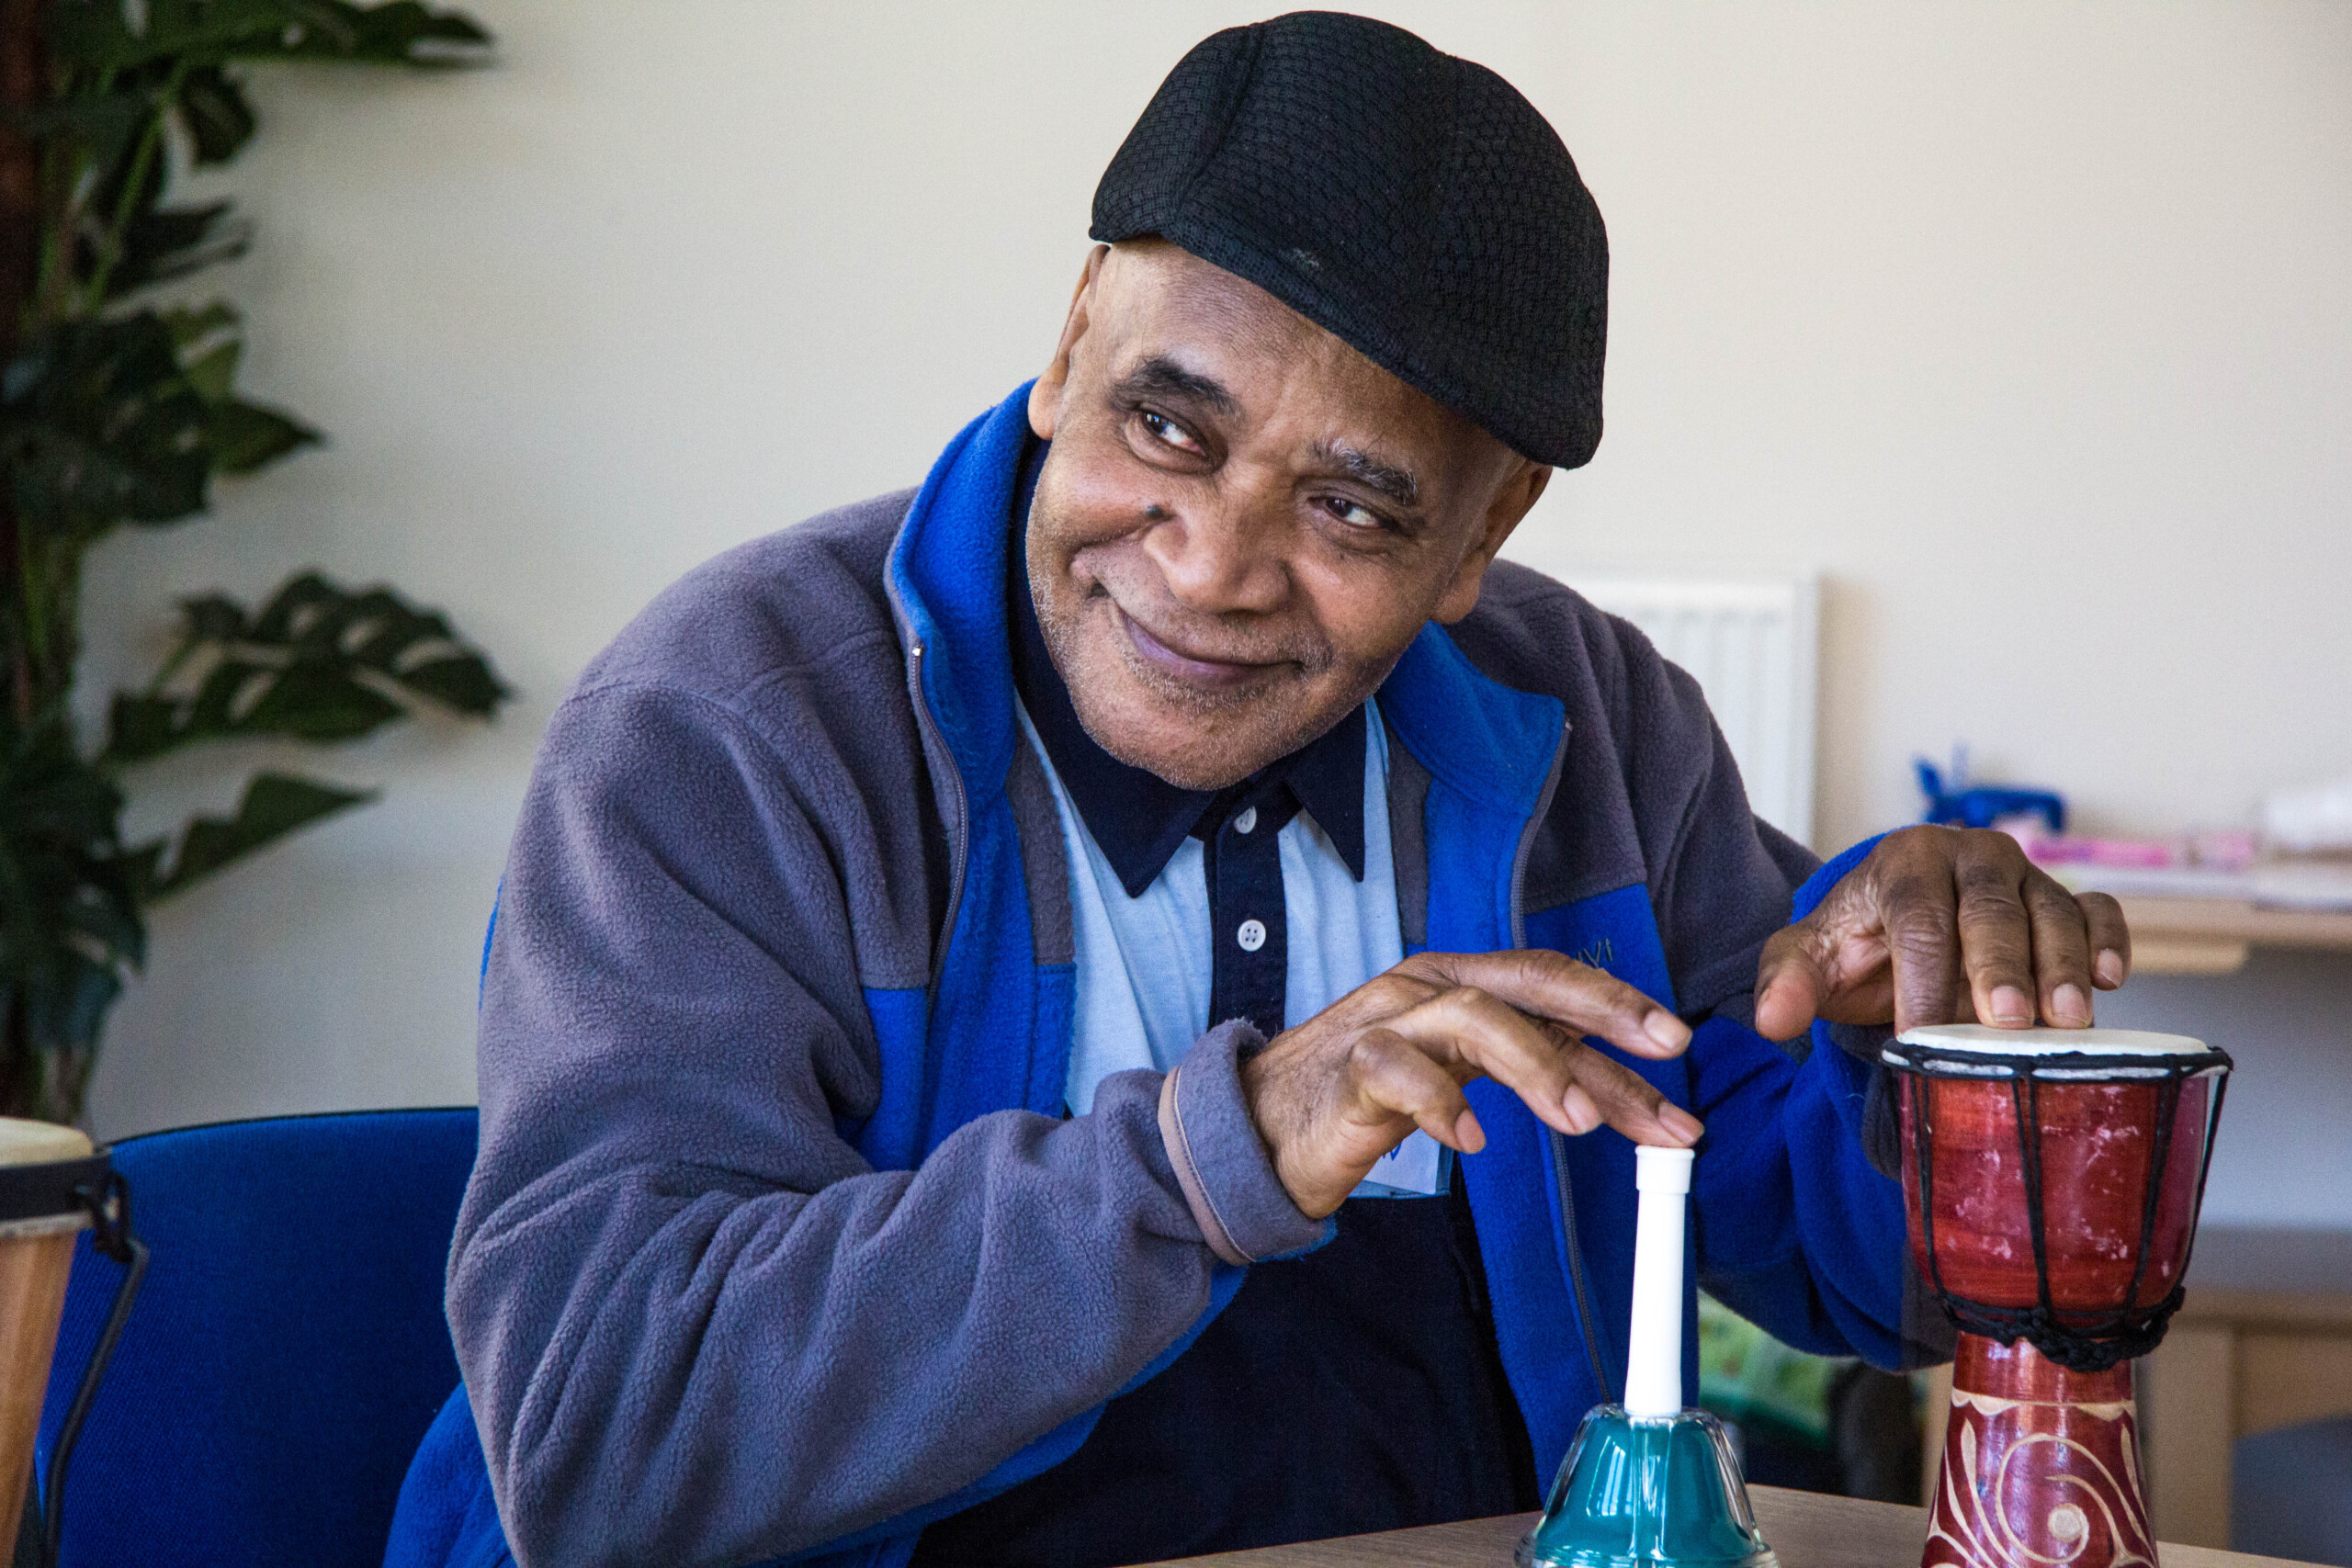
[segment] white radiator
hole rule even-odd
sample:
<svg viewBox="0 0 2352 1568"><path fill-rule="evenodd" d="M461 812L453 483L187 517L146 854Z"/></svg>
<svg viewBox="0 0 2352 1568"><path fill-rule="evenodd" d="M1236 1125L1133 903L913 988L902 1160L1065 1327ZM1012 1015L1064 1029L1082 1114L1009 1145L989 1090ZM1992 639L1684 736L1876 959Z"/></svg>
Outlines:
<svg viewBox="0 0 2352 1568"><path fill-rule="evenodd" d="M1817 577L1773 581L1714 581L1665 577L1612 577L1571 573L1565 580L1598 605L1635 624L1672 660L1697 679L1739 767L1753 809L1768 821L1807 845L1813 837L1819 587Z"/></svg>

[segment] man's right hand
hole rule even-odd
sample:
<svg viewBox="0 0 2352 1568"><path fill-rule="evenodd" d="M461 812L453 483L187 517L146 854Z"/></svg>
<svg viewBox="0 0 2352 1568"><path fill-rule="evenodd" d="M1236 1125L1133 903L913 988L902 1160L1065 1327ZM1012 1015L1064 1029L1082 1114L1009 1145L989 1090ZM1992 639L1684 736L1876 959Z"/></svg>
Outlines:
<svg viewBox="0 0 2352 1568"><path fill-rule="evenodd" d="M1582 1043L1592 1034L1644 1058L1670 1059L1690 1043L1689 1027L1639 991L1605 973L1544 949L1474 954L1424 953L1409 958L1271 1042L1241 1067L1241 1086L1279 1177L1298 1208L1312 1219L1332 1213L1379 1159L1417 1128L1464 1154L1481 1150L1486 1137L1461 1089L1483 1076L1513 1089L1543 1122L1565 1134L1582 1134L1605 1122L1639 1143L1687 1146L1699 1138L1702 1124L1627 1068Z"/></svg>

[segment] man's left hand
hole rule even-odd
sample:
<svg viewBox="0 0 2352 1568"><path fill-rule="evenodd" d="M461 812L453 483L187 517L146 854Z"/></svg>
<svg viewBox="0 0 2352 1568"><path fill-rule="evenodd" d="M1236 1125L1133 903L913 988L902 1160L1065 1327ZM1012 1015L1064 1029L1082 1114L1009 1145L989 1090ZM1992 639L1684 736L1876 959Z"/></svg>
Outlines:
<svg viewBox="0 0 2352 1568"><path fill-rule="evenodd" d="M2000 831L1917 826L1891 833L1804 919L1768 941L1759 964L1755 1021L1758 1032L1775 1040L1792 1038L1816 1018L1835 1022L1894 1025L1898 1032L1919 1025L1977 1021L2001 1027L2087 1027L2093 1021L2092 990L2120 987L2130 966L2130 938L2120 907L2104 893L2073 894L2029 861L2015 839Z"/></svg>

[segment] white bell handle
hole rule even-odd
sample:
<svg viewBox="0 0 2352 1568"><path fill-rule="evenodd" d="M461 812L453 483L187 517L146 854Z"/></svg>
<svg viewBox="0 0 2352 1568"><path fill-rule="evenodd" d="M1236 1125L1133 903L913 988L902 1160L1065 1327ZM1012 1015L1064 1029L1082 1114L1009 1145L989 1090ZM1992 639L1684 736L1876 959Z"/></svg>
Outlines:
<svg viewBox="0 0 2352 1568"><path fill-rule="evenodd" d="M1694 1156L1690 1149L1637 1146L1635 1153L1638 1200L1624 1408L1634 1418L1671 1417L1682 1412L1681 1360L1686 1213Z"/></svg>

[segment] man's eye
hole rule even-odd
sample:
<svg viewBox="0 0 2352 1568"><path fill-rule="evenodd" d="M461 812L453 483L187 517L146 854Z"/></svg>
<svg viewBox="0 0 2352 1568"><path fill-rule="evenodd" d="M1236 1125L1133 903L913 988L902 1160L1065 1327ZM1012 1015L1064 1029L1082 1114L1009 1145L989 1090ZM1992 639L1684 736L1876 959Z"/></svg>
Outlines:
<svg viewBox="0 0 2352 1568"><path fill-rule="evenodd" d="M1199 443L1182 427L1162 415L1147 411L1139 413L1138 417L1146 429L1157 441L1189 454L1199 455L1203 450Z"/></svg>
<svg viewBox="0 0 2352 1568"><path fill-rule="evenodd" d="M1335 519L1350 527L1366 529L1385 529L1388 526L1386 519L1359 503L1342 497L1331 497L1325 500L1324 506Z"/></svg>

